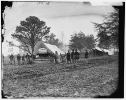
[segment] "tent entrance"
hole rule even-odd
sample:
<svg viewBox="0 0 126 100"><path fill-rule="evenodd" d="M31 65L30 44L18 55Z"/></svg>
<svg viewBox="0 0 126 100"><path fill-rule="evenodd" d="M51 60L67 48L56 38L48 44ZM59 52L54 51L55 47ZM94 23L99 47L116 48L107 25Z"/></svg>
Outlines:
<svg viewBox="0 0 126 100"><path fill-rule="evenodd" d="M49 58L50 54L51 53L38 53L36 54L40 57L38 58Z"/></svg>
<svg viewBox="0 0 126 100"><path fill-rule="evenodd" d="M39 48L38 51L38 53L43 54L48 53L48 50L45 48Z"/></svg>

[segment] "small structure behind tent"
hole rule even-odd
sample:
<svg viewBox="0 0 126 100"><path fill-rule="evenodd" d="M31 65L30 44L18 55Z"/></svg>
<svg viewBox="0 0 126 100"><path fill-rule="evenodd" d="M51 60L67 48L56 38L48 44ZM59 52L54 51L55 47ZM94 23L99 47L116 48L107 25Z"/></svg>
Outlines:
<svg viewBox="0 0 126 100"><path fill-rule="evenodd" d="M109 50L103 49L105 50L103 50L98 47L96 47L91 50L91 54L94 56L101 56L108 55L109 54Z"/></svg>

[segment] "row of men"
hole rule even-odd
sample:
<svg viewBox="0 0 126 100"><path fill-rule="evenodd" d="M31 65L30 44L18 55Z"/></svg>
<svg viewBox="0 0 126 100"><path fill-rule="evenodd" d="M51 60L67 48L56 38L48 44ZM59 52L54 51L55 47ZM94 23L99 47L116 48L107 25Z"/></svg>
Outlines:
<svg viewBox="0 0 126 100"><path fill-rule="evenodd" d="M67 55L66 54L67 59L67 63L76 63L79 59L79 55L80 55L78 51L76 49L74 52L74 48L71 53L70 53L69 49Z"/></svg>
<svg viewBox="0 0 126 100"><path fill-rule="evenodd" d="M67 58L67 63L75 63L79 60L80 56L79 52L78 51L73 49L71 53L70 53L69 49L67 55L66 54ZM87 49L85 53L85 58L88 58L88 54Z"/></svg>
<svg viewBox="0 0 126 100"><path fill-rule="evenodd" d="M68 50L67 54L66 52L64 56L60 54L60 56L56 50L55 54L53 54L53 58L52 59L54 58L54 63L58 63L58 64L63 61L64 58L64 61L67 61L67 63L74 63L78 62L78 61L80 57L80 55L78 51L73 49L71 53L69 50ZM85 53L85 58L88 58L89 52L88 54L87 49Z"/></svg>
<svg viewBox="0 0 126 100"><path fill-rule="evenodd" d="M68 51L65 56L66 56L67 63L75 63L79 60L80 56L79 52L78 51L73 49L71 53L70 53L69 49ZM29 64L31 60L30 58L32 57L29 55L28 56L28 52L26 55L24 54L21 56L19 53L17 56L17 61L18 65L20 65L22 61L22 64L26 64L25 63ZM62 55L59 55L57 51L56 51L54 55L52 56L54 60L55 63L58 63L62 61L60 59ZM10 64L15 64L15 58L13 54L12 54L9 56L10 60ZM88 58L88 54L87 49L85 53L85 58Z"/></svg>
<svg viewBox="0 0 126 100"><path fill-rule="evenodd" d="M22 57L19 53L16 58L17 58L17 62L19 66L20 65L22 61L22 64L26 64L25 63L29 64L30 62L30 55L26 54L27 55L23 54ZM9 56L10 60L10 64L15 64L15 58L13 54L12 54Z"/></svg>

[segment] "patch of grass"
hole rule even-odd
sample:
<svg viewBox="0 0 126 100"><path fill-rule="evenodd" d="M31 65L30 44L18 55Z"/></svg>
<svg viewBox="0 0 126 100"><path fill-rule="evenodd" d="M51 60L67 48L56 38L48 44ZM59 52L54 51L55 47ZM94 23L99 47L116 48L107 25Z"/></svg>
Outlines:
<svg viewBox="0 0 126 100"><path fill-rule="evenodd" d="M3 79L4 87L4 93L9 94L10 94L15 98L20 98L39 97L94 97L98 95L108 95L115 91L117 87L118 71L118 66L117 59L108 57L110 58L104 57L106 58L89 59L89 64L85 65L85 62L83 65L83 61L81 61L74 65L73 64L65 65L61 65L49 63L40 65L42 64L35 64L27 66L18 66L13 68L11 67L6 66L4 69ZM102 62L106 61L105 62L105 63Z"/></svg>

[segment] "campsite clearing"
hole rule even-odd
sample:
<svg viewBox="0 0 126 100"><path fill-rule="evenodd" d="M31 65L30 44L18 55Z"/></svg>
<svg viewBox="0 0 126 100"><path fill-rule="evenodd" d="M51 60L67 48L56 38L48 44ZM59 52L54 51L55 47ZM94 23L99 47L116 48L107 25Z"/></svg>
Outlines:
<svg viewBox="0 0 126 100"><path fill-rule="evenodd" d="M73 64L59 64L47 63L28 65L18 66L4 65L3 70L3 81L2 79L3 85L3 89L5 94L9 94L10 95L14 98L26 98L53 97L94 97L99 95L103 96L101 95L107 96L114 92L117 88L118 82L117 84L118 76L118 57L116 56L108 56L104 57L89 58L87 64L85 60L86 59L80 59L79 63Z"/></svg>

